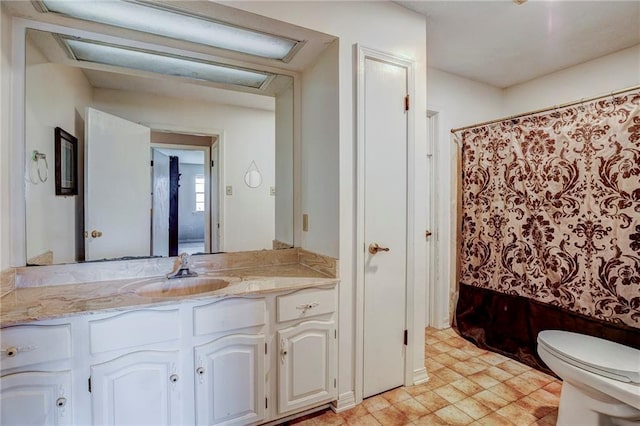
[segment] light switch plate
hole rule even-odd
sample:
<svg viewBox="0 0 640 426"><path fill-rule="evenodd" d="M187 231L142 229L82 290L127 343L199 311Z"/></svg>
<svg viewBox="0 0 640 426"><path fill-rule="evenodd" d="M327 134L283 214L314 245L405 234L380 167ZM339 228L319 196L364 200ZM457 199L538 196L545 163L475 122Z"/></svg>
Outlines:
<svg viewBox="0 0 640 426"><path fill-rule="evenodd" d="M270 194L271 196L275 196L276 195L276 191L275 186L271 186L270 189Z"/></svg>
<svg viewBox="0 0 640 426"><path fill-rule="evenodd" d="M232 186L228 185L230 186L226 186L226 195L230 196L231 194L232 196Z"/></svg>
<svg viewBox="0 0 640 426"><path fill-rule="evenodd" d="M308 214L303 214L302 229L303 231L307 232L308 230Z"/></svg>

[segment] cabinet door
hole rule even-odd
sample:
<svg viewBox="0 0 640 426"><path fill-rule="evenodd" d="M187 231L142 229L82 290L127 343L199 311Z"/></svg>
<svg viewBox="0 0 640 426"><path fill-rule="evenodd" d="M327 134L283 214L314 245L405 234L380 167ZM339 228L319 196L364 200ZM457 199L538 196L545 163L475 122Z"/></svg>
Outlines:
<svg viewBox="0 0 640 426"><path fill-rule="evenodd" d="M71 394L71 371L53 373L37 372L27 372L8 375L0 378L0 424L8 426L39 425L47 426L52 425L73 425L71 407L69 399Z"/></svg>
<svg viewBox="0 0 640 426"><path fill-rule="evenodd" d="M180 375L178 351L140 351L123 356L108 362L91 366L91 381L93 425L155 425L177 425L182 423L182 405L180 393L181 381L185 379Z"/></svg>
<svg viewBox="0 0 640 426"><path fill-rule="evenodd" d="M242 425L260 422L265 419L265 335L231 335L195 348L196 388L196 420L198 425Z"/></svg>
<svg viewBox="0 0 640 426"><path fill-rule="evenodd" d="M282 330L278 332L278 392L279 412L283 413L293 410L306 407L316 403L329 401L335 398L336 392L335 384L337 357L335 341L335 321L310 321Z"/></svg>

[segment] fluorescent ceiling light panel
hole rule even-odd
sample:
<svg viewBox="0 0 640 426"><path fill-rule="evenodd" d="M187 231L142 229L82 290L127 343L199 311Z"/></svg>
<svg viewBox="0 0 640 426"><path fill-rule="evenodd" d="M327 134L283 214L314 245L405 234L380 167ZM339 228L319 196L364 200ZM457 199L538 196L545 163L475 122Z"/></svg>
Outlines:
<svg viewBox="0 0 640 426"><path fill-rule="evenodd" d="M260 88L270 76L269 74L251 70L240 69L209 62L202 62L188 58L169 56L147 51L135 50L121 46L98 43L87 40L60 37L74 55L77 60L140 70L218 83L236 85L255 88Z"/></svg>
<svg viewBox="0 0 640 426"><path fill-rule="evenodd" d="M299 42L219 22L162 6L141 2L113 0L106 1L94 0L75 0L71 1L49 0L39 0L48 11L84 20L96 22L205 45L271 59L285 60Z"/></svg>

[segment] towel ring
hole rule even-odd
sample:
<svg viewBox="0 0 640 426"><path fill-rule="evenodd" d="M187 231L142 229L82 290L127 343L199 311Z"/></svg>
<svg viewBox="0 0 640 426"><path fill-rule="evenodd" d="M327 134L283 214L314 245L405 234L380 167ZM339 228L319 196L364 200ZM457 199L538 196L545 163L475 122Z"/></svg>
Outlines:
<svg viewBox="0 0 640 426"><path fill-rule="evenodd" d="M40 152L35 149L32 153L32 159L36 164L37 172L39 180L43 183L47 181L48 177L48 163L46 158L46 154ZM42 175L40 164L41 164L40 160L43 160L45 168L44 173L44 178Z"/></svg>

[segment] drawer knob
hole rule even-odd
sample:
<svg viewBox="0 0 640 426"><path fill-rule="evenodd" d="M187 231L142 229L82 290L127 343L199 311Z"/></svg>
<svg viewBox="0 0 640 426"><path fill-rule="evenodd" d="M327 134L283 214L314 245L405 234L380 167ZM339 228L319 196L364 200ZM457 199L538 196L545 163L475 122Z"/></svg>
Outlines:
<svg viewBox="0 0 640 426"><path fill-rule="evenodd" d="M296 306L296 309L304 311L303 312L303 314L307 312L309 310L314 308L318 306L320 304L317 302L313 302L311 303L303 304Z"/></svg>
<svg viewBox="0 0 640 426"><path fill-rule="evenodd" d="M7 349L6 348L5 354L6 352L7 357L11 357L11 358L16 356L18 352L18 348L16 347L11 347Z"/></svg>
<svg viewBox="0 0 640 426"><path fill-rule="evenodd" d="M206 370L202 367L198 367L196 370L196 373L201 376L204 375L205 371Z"/></svg>
<svg viewBox="0 0 640 426"><path fill-rule="evenodd" d="M179 379L179 376L176 374L172 374L169 379L172 383L176 383Z"/></svg>
<svg viewBox="0 0 640 426"><path fill-rule="evenodd" d="M62 397L61 397L56 400L56 406L59 407L64 407L66 404L66 398Z"/></svg>

